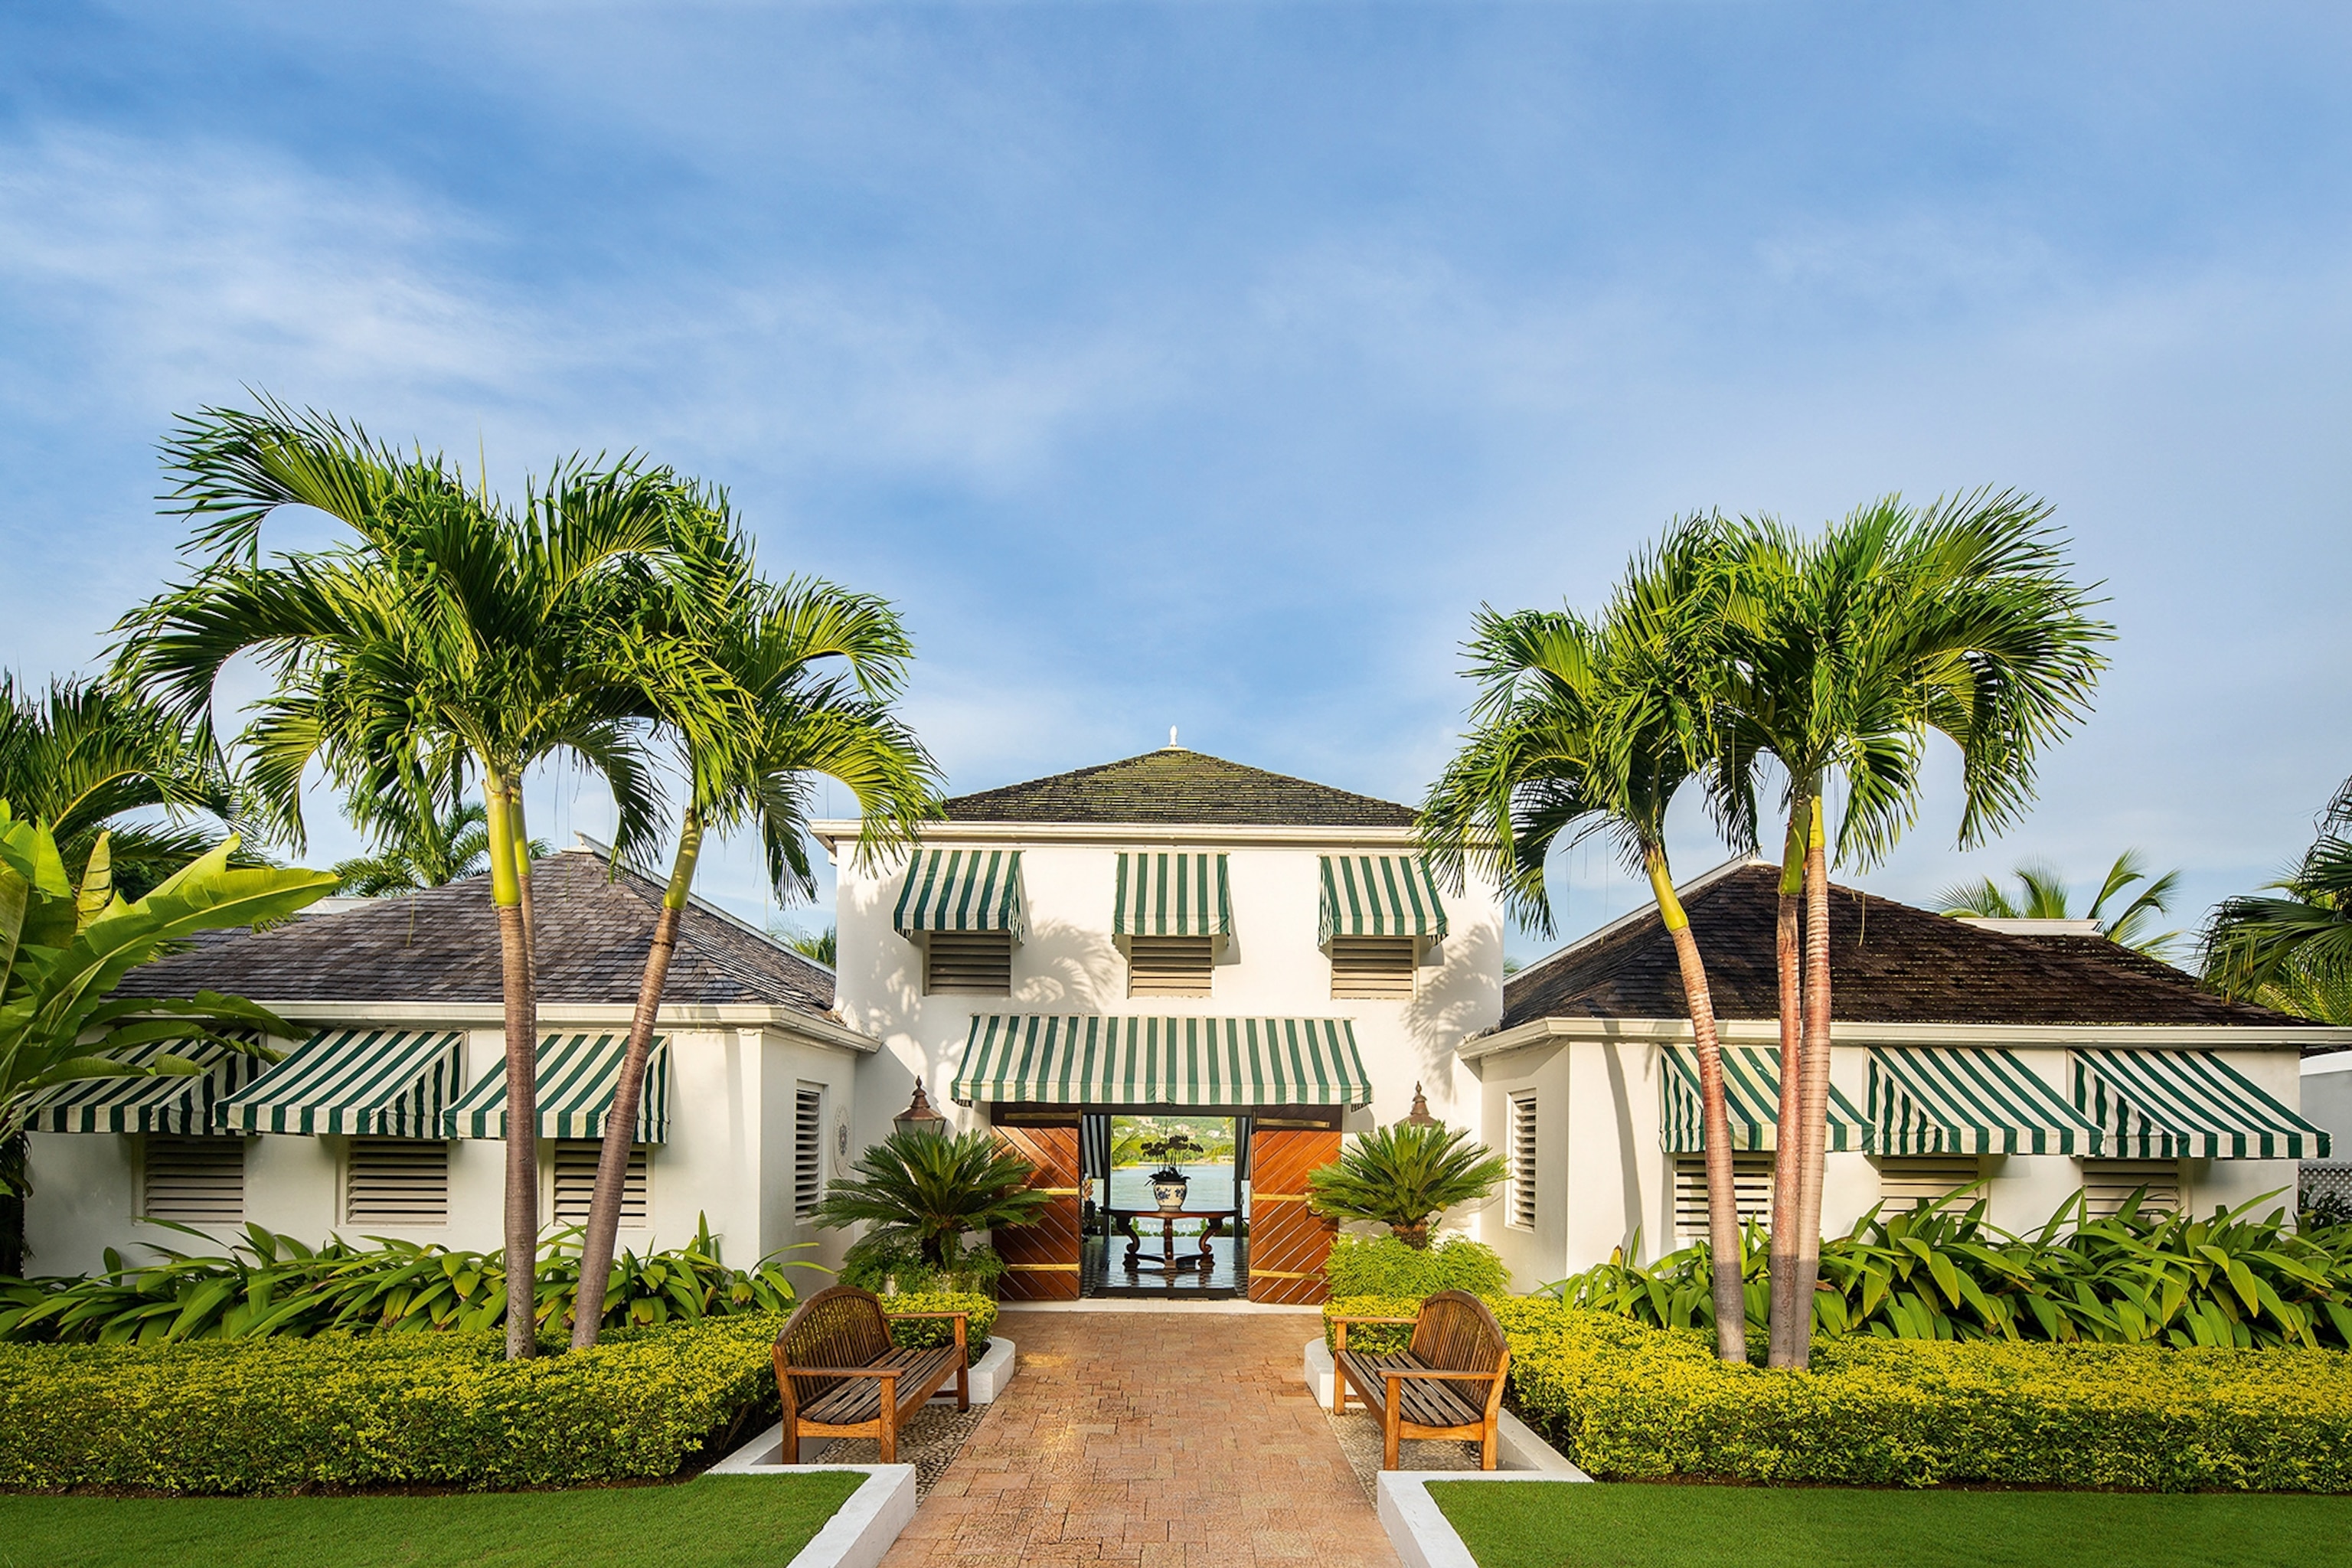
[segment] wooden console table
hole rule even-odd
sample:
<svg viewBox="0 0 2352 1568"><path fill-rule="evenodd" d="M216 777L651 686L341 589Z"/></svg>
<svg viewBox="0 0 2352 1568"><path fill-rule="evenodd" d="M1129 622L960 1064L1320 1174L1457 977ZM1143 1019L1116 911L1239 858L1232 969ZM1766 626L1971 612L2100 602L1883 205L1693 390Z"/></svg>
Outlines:
<svg viewBox="0 0 2352 1568"><path fill-rule="evenodd" d="M1219 1235L1227 1221L1238 1219L1238 1209L1203 1210L1183 1209L1171 1211L1155 1207L1151 1209L1108 1209L1114 1229L1129 1239L1124 1260L1129 1270L1148 1270L1171 1276L1194 1269L1206 1276L1213 1265L1213 1239ZM1179 1253L1174 1224L1179 1219L1205 1220L1197 1252ZM1143 1238L1136 1228L1136 1220L1161 1220L1160 1250L1157 1257L1143 1253Z"/></svg>

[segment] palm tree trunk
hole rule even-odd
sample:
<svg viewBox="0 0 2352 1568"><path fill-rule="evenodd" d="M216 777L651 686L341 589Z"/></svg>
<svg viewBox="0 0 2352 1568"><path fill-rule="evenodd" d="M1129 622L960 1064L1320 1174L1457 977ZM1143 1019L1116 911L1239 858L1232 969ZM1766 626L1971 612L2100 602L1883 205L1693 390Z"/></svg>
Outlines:
<svg viewBox="0 0 2352 1568"><path fill-rule="evenodd" d="M679 844L655 928L613 1102L608 1111L581 1259L580 1283L573 1309L572 1347L584 1350L598 1342L604 1294L614 1253L628 1159L634 1137L653 1034L681 919L697 866L703 830L699 818L690 810L684 816Z"/></svg>
<svg viewBox="0 0 2352 1568"><path fill-rule="evenodd" d="M514 782L509 797L509 827L518 881L519 901L525 939L525 954L534 992L536 980L535 910L531 879L531 858L520 784L519 779Z"/></svg>
<svg viewBox="0 0 2352 1568"><path fill-rule="evenodd" d="M1674 942L1698 1056L1703 1118L1703 1147L1706 1168L1711 1266L1717 1352L1721 1361L1746 1363L1746 1314L1734 1167L1724 1089L1722 1060L1711 994L1700 952L1673 884L1664 847L1652 845L1644 853L1645 867L1664 923Z"/></svg>
<svg viewBox="0 0 2352 1568"><path fill-rule="evenodd" d="M1780 1091L1776 1129L1769 1264L1768 1359L1773 1368L1793 1365L1795 1334L1791 1331L1797 1273L1794 1216L1798 1203L1798 1150L1801 1141L1801 902L1804 862L1811 816L1811 791L1801 785L1792 797L1777 902L1776 932L1780 1018Z"/></svg>
<svg viewBox="0 0 2352 1568"><path fill-rule="evenodd" d="M1802 1368L1809 1363L1812 1301L1820 1267L1821 1226L1827 1138L1827 1118L1831 1084L1831 1016L1832 1004L1829 889L1822 803L1815 797L1804 868L1805 901L1803 1138L1796 1220L1798 1243L1792 1366Z"/></svg>
<svg viewBox="0 0 2352 1568"><path fill-rule="evenodd" d="M506 780L493 772L485 780L485 800L490 821L491 889L500 931L507 1096L504 1247L507 1297L506 1349L509 1360L526 1359L534 1353L536 1243L539 1226L536 1095L536 1008L529 933L525 922L509 815L514 804Z"/></svg>

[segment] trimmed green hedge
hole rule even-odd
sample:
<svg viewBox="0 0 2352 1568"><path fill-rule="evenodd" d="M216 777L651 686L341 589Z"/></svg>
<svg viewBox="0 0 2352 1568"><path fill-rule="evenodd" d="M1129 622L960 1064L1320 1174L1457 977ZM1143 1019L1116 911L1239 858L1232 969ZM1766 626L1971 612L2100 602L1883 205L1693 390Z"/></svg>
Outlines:
<svg viewBox="0 0 2352 1568"><path fill-rule="evenodd" d="M149 1349L83 1345L0 1345L0 1487L40 1489L84 1486L203 1493L280 1492L306 1487L426 1486L496 1489L671 1476L704 1447L723 1448L772 1416L777 1399L769 1351L783 1317L747 1313L681 1325L609 1332L597 1347L510 1363L501 1358L501 1335L487 1332L204 1342ZM964 1308L981 1344L996 1310L983 1297L898 1297L895 1308ZM943 1323L900 1325L901 1342L952 1333Z"/></svg>
<svg viewBox="0 0 2352 1568"><path fill-rule="evenodd" d="M1501 1295L1508 1289L1508 1272L1493 1248L1462 1236L1450 1236L1426 1248L1414 1249L1392 1236L1370 1237L1342 1236L1335 1241L1324 1268L1329 1293L1334 1298L1370 1296L1424 1298L1447 1289L1461 1289L1482 1295Z"/></svg>
<svg viewBox="0 0 2352 1568"><path fill-rule="evenodd" d="M2295 1349L2241 1350L1874 1340L1816 1340L1811 1373L1780 1373L1719 1363L1705 1333L1659 1329L1535 1298L1491 1300L1513 1348L1512 1407L1590 1473L1612 1479L1704 1478L1756 1481L1920 1486L1950 1482L2094 1488L2352 1491L2352 1354ZM1415 1303L1392 1298L1335 1301L1326 1315L1409 1315ZM1380 1349L1381 1330L1350 1330L1350 1343Z"/></svg>

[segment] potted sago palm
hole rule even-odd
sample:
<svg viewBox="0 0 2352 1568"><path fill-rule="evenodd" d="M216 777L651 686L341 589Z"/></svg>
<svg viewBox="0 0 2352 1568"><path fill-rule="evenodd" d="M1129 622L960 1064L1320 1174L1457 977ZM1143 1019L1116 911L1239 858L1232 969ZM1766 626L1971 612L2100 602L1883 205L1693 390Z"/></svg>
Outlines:
<svg viewBox="0 0 2352 1568"><path fill-rule="evenodd" d="M1470 1141L1465 1130L1407 1121L1379 1127L1350 1141L1334 1163L1318 1169L1309 1175L1311 1206L1319 1213L1338 1218L1385 1224L1409 1248L1427 1248L1431 1221L1445 1208L1484 1201L1507 1173L1506 1163L1483 1145Z"/></svg>

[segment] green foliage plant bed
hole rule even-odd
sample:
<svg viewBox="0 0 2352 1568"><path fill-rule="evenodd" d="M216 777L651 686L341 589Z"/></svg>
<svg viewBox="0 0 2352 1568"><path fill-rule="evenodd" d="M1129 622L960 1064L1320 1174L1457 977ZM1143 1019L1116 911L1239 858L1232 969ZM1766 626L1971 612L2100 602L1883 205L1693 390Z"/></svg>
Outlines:
<svg viewBox="0 0 2352 1568"><path fill-rule="evenodd" d="M2109 1568L2126 1560L2137 1568L2298 1568L2351 1561L2352 1500L2316 1497L2159 1496L2087 1492L1948 1490L1903 1493L1825 1488L1783 1489L1451 1482L1433 1479L1427 1489L1481 1568Z"/></svg>
<svg viewBox="0 0 2352 1568"><path fill-rule="evenodd" d="M157 1563L234 1563L244 1568L349 1568L464 1563L477 1568L522 1568L559 1561L577 1568L639 1568L652 1559L669 1568L719 1568L788 1563L866 1479L856 1472L814 1470L781 1478L705 1477L684 1485L625 1487L495 1495L240 1499L141 1499L0 1496L0 1561L68 1568L147 1568Z"/></svg>
<svg viewBox="0 0 2352 1568"><path fill-rule="evenodd" d="M1811 1372L1786 1373L1718 1363L1705 1332L1654 1328L1538 1298L1506 1298L1490 1301L1512 1344L1511 1407L1589 1474L1613 1479L1692 1479L1914 1487L1950 1484L2176 1490L2352 1491L2352 1357L2334 1351L2174 1349L2149 1346L1816 1339ZM1331 1303L1328 1315L1412 1315L1416 1301L1366 1297ZM1380 1330L1350 1330L1350 1343L1384 1350Z"/></svg>
<svg viewBox="0 0 2352 1568"><path fill-rule="evenodd" d="M783 1317L746 1313L691 1323L613 1332L597 1347L508 1363L499 1331L255 1339L161 1346L0 1345L0 1488L89 1488L194 1493L268 1493L315 1489L509 1489L669 1477L771 1418L777 1403L769 1350ZM980 1297L922 1297L933 1310L966 1310L982 1343L995 1307ZM898 1328L910 1342L933 1326L908 1323Z"/></svg>
<svg viewBox="0 0 2352 1568"><path fill-rule="evenodd" d="M1499 1296L1507 1289L1508 1273L1493 1249L1462 1236L1448 1237L1426 1247L1419 1249L1392 1236L1374 1238L1342 1237L1336 1240L1324 1268L1330 1297L1375 1296L1423 1299L1447 1289L1461 1289L1483 1296Z"/></svg>

